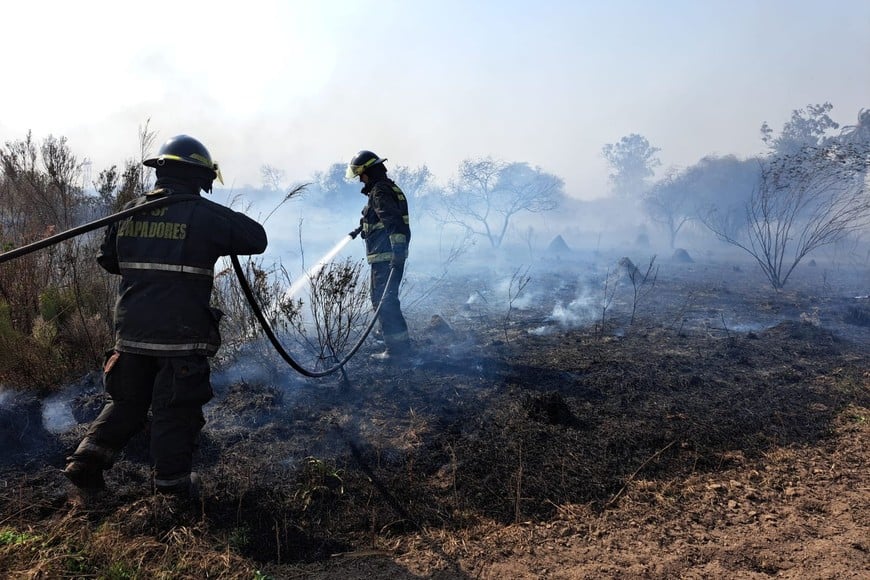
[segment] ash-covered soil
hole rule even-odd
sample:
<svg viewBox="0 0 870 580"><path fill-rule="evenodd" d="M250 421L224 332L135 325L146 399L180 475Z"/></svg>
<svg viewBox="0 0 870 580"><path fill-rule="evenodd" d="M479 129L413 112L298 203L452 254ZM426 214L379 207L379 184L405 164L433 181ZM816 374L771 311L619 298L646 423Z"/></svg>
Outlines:
<svg viewBox="0 0 870 580"><path fill-rule="evenodd" d="M73 502L58 470L99 408L101 393L95 377L74 386L71 426L47 430L36 402L20 394L3 399L0 529L29 530L47 539L74 534L84 555L77 565L95 576L111 567L94 544L141 563L141 577L153 577L161 566L175 566L179 577L253 577L254 569L275 578L866 578L870 573L870 484L868 440L870 433L870 303L860 290L868 272L806 269L781 293L771 291L750 264L661 263L655 285L643 288L637 298L625 278L604 310L600 273L588 264L566 264L555 274L535 274L520 297L499 296L483 274L440 281L436 299L422 300L407 309L418 352L406 365L370 362L371 343L347 367L347 375L311 380L298 377L262 352L227 361L215 373L216 398L209 405L197 465L204 482L202 501L192 510L151 497L146 437L136 438L107 477L110 494ZM3 544L0 533L0 569L35 577L57 577L70 569L69 558L29 544Z"/></svg>

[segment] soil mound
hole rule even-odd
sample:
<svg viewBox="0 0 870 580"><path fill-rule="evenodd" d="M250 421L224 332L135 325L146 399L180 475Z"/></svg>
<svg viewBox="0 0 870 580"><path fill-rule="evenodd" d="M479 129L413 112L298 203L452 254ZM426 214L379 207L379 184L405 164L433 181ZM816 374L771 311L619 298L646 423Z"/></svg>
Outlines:
<svg viewBox="0 0 870 580"><path fill-rule="evenodd" d="M551 254L557 254L570 253L571 250L561 235L557 235L550 243L547 248L547 252Z"/></svg>
<svg viewBox="0 0 870 580"><path fill-rule="evenodd" d="M674 253L672 256L672 260L676 262L683 263L694 263L694 260L685 249L679 248L674 251Z"/></svg>

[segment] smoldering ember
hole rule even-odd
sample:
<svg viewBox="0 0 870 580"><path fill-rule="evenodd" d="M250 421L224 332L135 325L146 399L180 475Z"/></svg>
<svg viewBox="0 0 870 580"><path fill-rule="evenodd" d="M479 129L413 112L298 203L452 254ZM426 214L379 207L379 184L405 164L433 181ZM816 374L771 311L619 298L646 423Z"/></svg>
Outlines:
<svg viewBox="0 0 870 580"><path fill-rule="evenodd" d="M865 220L825 192L867 193L866 163L852 175L824 173L834 151L805 151L800 168L784 157L759 168L732 158L708 158L683 174L646 186L647 195L621 193L598 201L572 200L540 170L502 164L501 183L556 187L552 205L533 206L490 229L474 222L476 211L443 192L408 187L413 239L400 295L415 351L405 360L384 363L369 357L383 348L376 329L341 369L322 377L306 377L289 366L266 338L227 261L215 271L214 302L223 312L223 346L213 361L213 389L193 466L203 481L196 505L184 506L154 492L147 428L133 439L105 474L107 491L85 497L74 492L59 470L105 402L101 370L103 351L111 342L111 309L118 283L93 263L101 232L79 236L0 265L0 571L13 578L763 578L861 578L870 573L870 419L870 253ZM350 352L372 318L362 246L344 239L360 217L358 187L345 197L317 182L294 192L256 190L250 210L271 234L268 254L241 262L256 299L283 346L307 369L326 370ZM28 197L2 197L4 230L20 226L20 240L34 241L120 208L121 195L78 206L66 223L36 211L12 211ZM820 204L774 217L786 173ZM728 200L715 211L676 205L688 191L699 192L689 200ZM739 189L743 197L713 189L720 182ZM658 220L669 207L684 222ZM405 168L395 180L410 184L413 171ZM835 235L818 240L820 230L840 226ZM25 187L6 172L3 185ZM346 199L325 208L325 195ZM37 220L24 228L14 215Z"/></svg>

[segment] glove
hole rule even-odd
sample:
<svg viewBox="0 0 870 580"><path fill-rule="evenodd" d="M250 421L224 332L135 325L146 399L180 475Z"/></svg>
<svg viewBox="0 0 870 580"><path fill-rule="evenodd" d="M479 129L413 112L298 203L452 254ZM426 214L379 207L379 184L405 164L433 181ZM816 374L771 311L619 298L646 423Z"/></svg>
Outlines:
<svg viewBox="0 0 870 580"><path fill-rule="evenodd" d="M407 256L407 244L401 244L397 243L392 245L392 257L390 263L390 267L403 267Z"/></svg>
<svg viewBox="0 0 870 580"><path fill-rule="evenodd" d="M362 226L359 226L359 227L355 229L348 233L348 234L352 239L356 239L356 238L362 231Z"/></svg>

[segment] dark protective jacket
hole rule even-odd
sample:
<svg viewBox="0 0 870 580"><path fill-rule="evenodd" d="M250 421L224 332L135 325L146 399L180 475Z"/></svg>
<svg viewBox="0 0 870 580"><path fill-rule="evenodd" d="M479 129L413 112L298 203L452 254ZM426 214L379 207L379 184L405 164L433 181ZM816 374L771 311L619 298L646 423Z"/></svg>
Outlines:
<svg viewBox="0 0 870 580"><path fill-rule="evenodd" d="M391 260L394 249L403 252L406 258L411 234L409 224L409 212L406 197L400 188L388 177L378 177L361 191L368 196L368 202L363 209L361 218L362 234L366 242L367 263L386 262Z"/></svg>
<svg viewBox="0 0 870 580"><path fill-rule="evenodd" d="M106 271L122 276L115 311L115 350L157 356L214 355L220 346L219 323L222 312L210 307L215 262L222 256L260 254L268 247L266 233L261 225L247 216L199 196L199 188L184 181L164 178L157 181L156 189L128 203L126 209L165 195L194 194L197 198L172 204L136 215L108 227L97 261Z"/></svg>

